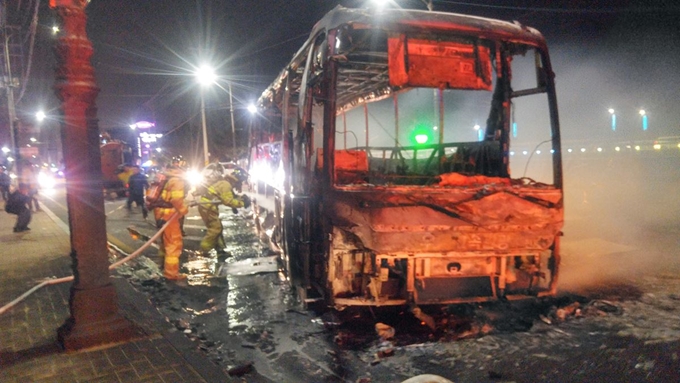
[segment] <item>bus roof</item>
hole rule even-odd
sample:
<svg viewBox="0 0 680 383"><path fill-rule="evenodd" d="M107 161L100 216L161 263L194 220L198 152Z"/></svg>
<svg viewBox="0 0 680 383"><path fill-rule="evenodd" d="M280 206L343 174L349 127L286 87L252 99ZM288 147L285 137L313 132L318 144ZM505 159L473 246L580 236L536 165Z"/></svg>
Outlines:
<svg viewBox="0 0 680 383"><path fill-rule="evenodd" d="M283 85L288 74L288 70L298 71L305 61L307 48L321 31L328 31L346 25L351 25L357 28L379 28L392 31L417 31L421 29L425 31L452 32L460 36L465 36L533 45L542 50L547 51L545 39L539 31L516 22L511 22L462 14L431 11L400 9L387 9L379 10L346 8L341 6L337 6L316 23L312 30L308 39L295 54L287 66L262 94L260 101L270 99Z"/></svg>

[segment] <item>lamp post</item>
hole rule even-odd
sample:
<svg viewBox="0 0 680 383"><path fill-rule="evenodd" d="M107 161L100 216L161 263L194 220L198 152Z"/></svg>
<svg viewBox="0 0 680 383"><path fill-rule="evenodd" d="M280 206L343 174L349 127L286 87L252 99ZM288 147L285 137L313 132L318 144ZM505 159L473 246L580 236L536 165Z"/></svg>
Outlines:
<svg viewBox="0 0 680 383"><path fill-rule="evenodd" d="M251 143L253 140L252 133L253 119L257 112L257 107L253 104L249 104L247 108L247 109L251 115L251 117L249 120L248 140L247 147L249 151Z"/></svg>
<svg viewBox="0 0 680 383"><path fill-rule="evenodd" d="M232 144L233 150L232 154L234 162L236 162L236 139L235 132L234 111L233 106L232 89L232 85L230 81L228 84L229 94L229 98L230 102L229 106L230 110L231 125L232 133Z"/></svg>
<svg viewBox="0 0 680 383"><path fill-rule="evenodd" d="M95 100L99 90L96 85L90 59L93 49L86 33L86 18L85 9L89 0L51 0L50 5L56 12L64 31L57 39L55 52L57 65L54 91L61 102L61 122L63 152L66 169L66 186L70 233L72 266L74 277L69 300L70 316L57 332L59 342L67 350L76 350L108 343L125 341L135 336L135 331L131 323L120 315L116 290L110 280L106 225L102 188L101 165Z"/></svg>
<svg viewBox="0 0 680 383"><path fill-rule="evenodd" d="M204 88L214 83L216 76L213 69L206 65L202 65L199 69L195 74L197 80L201 86L200 97L201 107L202 129L203 145L204 165L208 165L209 161L209 157L207 139L207 131L205 109Z"/></svg>
<svg viewBox="0 0 680 383"><path fill-rule="evenodd" d="M639 112L640 115L642 120L642 129L643 131L647 131L648 127L648 117L645 110L643 109L642 108Z"/></svg>

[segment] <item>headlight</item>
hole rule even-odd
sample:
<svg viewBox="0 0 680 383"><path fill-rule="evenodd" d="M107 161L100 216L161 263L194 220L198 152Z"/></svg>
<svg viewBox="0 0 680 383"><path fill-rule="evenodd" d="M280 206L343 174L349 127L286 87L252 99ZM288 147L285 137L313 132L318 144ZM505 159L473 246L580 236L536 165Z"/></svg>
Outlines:
<svg viewBox="0 0 680 383"><path fill-rule="evenodd" d="M55 184L55 180L52 176L41 172L41 173L38 174L38 183L41 189L50 189L54 188Z"/></svg>
<svg viewBox="0 0 680 383"><path fill-rule="evenodd" d="M203 175L198 171L194 169L190 169L192 170L188 170L185 174L185 178L188 183L193 187L196 187L200 185L203 181Z"/></svg>

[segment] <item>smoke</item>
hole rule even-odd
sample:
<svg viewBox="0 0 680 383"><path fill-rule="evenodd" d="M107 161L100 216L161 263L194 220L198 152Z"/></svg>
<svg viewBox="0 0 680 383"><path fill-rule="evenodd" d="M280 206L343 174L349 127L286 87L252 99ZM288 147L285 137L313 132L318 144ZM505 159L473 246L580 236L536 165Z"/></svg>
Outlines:
<svg viewBox="0 0 680 383"><path fill-rule="evenodd" d="M650 274L677 273L680 269L680 200L678 194L680 183L680 151L676 147L658 151L651 148L642 151L614 152L579 156L565 161L565 217L560 284L561 290L577 290L599 285L628 283Z"/></svg>

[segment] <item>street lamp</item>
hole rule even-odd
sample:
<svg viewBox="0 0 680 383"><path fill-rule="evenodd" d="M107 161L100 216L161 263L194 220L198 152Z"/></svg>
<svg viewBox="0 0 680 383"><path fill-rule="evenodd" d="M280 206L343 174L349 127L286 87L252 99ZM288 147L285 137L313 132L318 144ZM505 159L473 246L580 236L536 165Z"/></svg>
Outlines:
<svg viewBox="0 0 680 383"><path fill-rule="evenodd" d="M213 69L207 65L203 65L194 73L201 87L200 97L201 105L202 130L203 142L204 162L206 166L209 162L209 158L207 140L207 135L206 120L205 111L204 92L203 88L213 84L216 80L216 76Z"/></svg>
<svg viewBox="0 0 680 383"><path fill-rule="evenodd" d="M607 110L610 113L611 117L611 127L612 131L616 131L616 119L615 110L612 108L611 108Z"/></svg>
<svg viewBox="0 0 680 383"><path fill-rule="evenodd" d="M643 131L646 131L648 128L648 118L645 110L643 109L642 108L639 112L640 116L641 114L642 122L642 127Z"/></svg>
<svg viewBox="0 0 680 383"><path fill-rule="evenodd" d="M234 115L232 86L231 82L228 83L229 99L229 105L231 122L232 136L232 147L233 153L232 151L233 160L236 161L236 139L235 128Z"/></svg>
<svg viewBox="0 0 680 383"><path fill-rule="evenodd" d="M473 128L477 133L478 142L483 140L483 130L482 130L480 125L479 124L475 124Z"/></svg>
<svg viewBox="0 0 680 383"><path fill-rule="evenodd" d="M249 120L249 125L248 140L247 147L248 151L250 149L250 145L253 139L252 134L253 119L255 115L256 115L258 110L256 106L252 103L248 105L247 109L250 114L251 114L251 118Z"/></svg>
<svg viewBox="0 0 680 383"><path fill-rule="evenodd" d="M41 122L45 120L46 116L44 112L42 111L38 111L36 114L36 120L39 122Z"/></svg>

